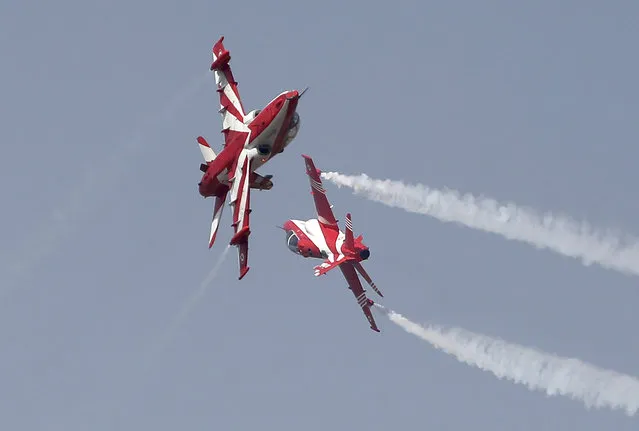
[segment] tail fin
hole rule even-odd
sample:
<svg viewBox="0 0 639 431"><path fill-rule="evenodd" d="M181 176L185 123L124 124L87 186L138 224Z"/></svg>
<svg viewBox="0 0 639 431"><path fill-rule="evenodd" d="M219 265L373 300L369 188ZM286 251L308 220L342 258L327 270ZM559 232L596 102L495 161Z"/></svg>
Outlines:
<svg viewBox="0 0 639 431"><path fill-rule="evenodd" d="M207 164L208 163L212 161L216 158L216 154L215 153L211 148L206 140L201 136L200 135L197 139L203 157Z"/></svg>
<svg viewBox="0 0 639 431"><path fill-rule="evenodd" d="M345 225L345 240L344 244L347 248L349 250L353 250L355 249L354 245L353 224L352 226L351 214L347 212L346 216Z"/></svg>
<svg viewBox="0 0 639 431"><path fill-rule="evenodd" d="M355 262L354 264L355 268L372 288L376 293L382 297L383 297L383 295L379 289L377 287L363 267L360 262Z"/></svg>

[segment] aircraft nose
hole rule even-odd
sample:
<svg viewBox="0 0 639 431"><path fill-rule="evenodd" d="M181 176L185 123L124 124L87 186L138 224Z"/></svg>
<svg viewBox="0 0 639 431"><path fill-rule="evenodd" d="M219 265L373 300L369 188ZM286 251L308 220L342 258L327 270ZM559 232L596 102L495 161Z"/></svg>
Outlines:
<svg viewBox="0 0 639 431"><path fill-rule="evenodd" d="M286 98L287 100L291 100L298 99L300 96L299 92L296 90L291 90L293 91L288 91L286 94Z"/></svg>
<svg viewBox="0 0 639 431"><path fill-rule="evenodd" d="M370 253L369 249L363 249L365 250L361 250L359 254L362 260L366 260L370 257Z"/></svg>

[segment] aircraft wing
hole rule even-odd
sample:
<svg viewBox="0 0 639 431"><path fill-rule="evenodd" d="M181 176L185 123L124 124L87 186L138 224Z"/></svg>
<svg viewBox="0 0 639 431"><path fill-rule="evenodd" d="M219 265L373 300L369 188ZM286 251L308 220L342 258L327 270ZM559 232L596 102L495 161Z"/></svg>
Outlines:
<svg viewBox="0 0 639 431"><path fill-rule="evenodd" d="M377 326L371 311L370 308L371 301L367 298L358 276L354 267L351 262L345 262L339 266L347 281L352 292L370 324L371 329L379 333L380 331Z"/></svg>
<svg viewBox="0 0 639 431"><path fill-rule="evenodd" d="M323 187L319 172L316 168L311 157L304 155L306 168L306 172L309 177L311 188L311 192L314 200L318 218L320 222L326 225L332 225L337 226L337 221L334 216L331 206L326 196L326 191Z"/></svg>
<svg viewBox="0 0 639 431"><path fill-rule="evenodd" d="M211 225L209 241L209 248L211 248L215 241L219 225L220 220L222 215L226 198L228 192L224 192L221 196L216 196L215 200L214 209Z"/></svg>
<svg viewBox="0 0 639 431"><path fill-rule="evenodd" d="M349 259L343 256L331 262L330 260L326 259L320 264L314 267L314 276L320 276L326 274L326 273L344 263Z"/></svg>
<svg viewBox="0 0 639 431"><path fill-rule="evenodd" d="M249 269L248 264L248 239L250 232L249 215L251 211L250 206L250 184L251 162L258 151L244 149L240 153L229 173L229 180L231 184L229 204L233 207L233 225L235 232L230 244L238 246L238 253L240 269L240 274L239 279L242 279Z"/></svg>
<svg viewBox="0 0 639 431"><path fill-rule="evenodd" d="M220 107L219 111L222 116L222 131L225 137L225 146L231 142L238 139L245 143L248 137L249 129L244 123L246 114L240 96L236 82L229 64L230 58L230 52L226 50L223 44L224 37L222 36L214 45L212 49L212 55L213 61L211 65L211 69L214 73L217 89L219 95Z"/></svg>

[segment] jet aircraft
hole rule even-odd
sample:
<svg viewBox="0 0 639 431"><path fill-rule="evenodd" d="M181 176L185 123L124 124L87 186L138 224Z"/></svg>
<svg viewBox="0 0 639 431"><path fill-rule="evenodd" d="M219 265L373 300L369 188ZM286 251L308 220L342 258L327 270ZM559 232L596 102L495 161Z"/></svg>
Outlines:
<svg viewBox="0 0 639 431"><path fill-rule="evenodd" d="M229 204L232 208L234 234L229 243L238 247L239 269L239 280L243 278L249 270L248 261L248 238L251 232L249 222L251 189L268 190L272 188L272 175L261 176L256 170L285 149L297 135L300 125L300 119L297 110L298 101L306 90L300 92L296 90L284 91L273 99L262 109L256 109L246 113L230 65L230 53L223 45L224 35L212 47L212 62L210 69L214 74L220 106L219 112L222 119L223 148L217 155L203 136L196 138L205 162L199 166L203 174L199 185L199 192L204 198L211 197L215 198L209 238L209 249L213 246L228 193L230 192Z"/></svg>
<svg viewBox="0 0 639 431"><path fill-rule="evenodd" d="M383 297L380 291L362 266L361 261L366 260L370 257L370 250L362 241L362 236L354 237L352 220L350 213L346 214L345 232L341 231L335 218L320 177L321 172L316 168L311 157L303 155L318 218L305 221L293 219L286 221L282 227L286 234L286 243L289 250L306 258L325 259L322 263L314 267L314 275L319 276L325 274L338 266L345 277L350 289L369 322L372 330L380 333L370 309L375 303L367 297L357 274L358 271L376 293Z"/></svg>

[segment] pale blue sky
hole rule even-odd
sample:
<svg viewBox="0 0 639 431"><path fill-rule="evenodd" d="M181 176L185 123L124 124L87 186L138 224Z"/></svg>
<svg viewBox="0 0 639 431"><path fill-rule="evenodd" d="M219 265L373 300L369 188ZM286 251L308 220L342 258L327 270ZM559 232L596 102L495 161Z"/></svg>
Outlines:
<svg viewBox="0 0 639 431"><path fill-rule="evenodd" d="M310 154L320 169L450 187L546 210L562 211L601 226L639 233L639 208L635 192L639 106L637 43L639 4L629 1L505 2L271 2L135 1L90 2L62 0L0 3L0 126L3 209L0 292L0 425L6 430L343 429L387 430L636 430L638 420L610 410L587 411L580 402L545 396L455 361L378 316L381 334L371 332L339 273L313 278L314 263L288 252L280 226L286 219L315 216L301 154ZM452 324L639 377L637 337L639 280L497 237L373 203L326 184L338 219L352 211L354 227L372 249L366 268L387 297L384 303L418 322ZM215 249L206 249L213 202L198 196L200 154L195 138L202 133L218 150L221 137L213 79L208 73L211 45L223 34L246 109L260 108L283 89L312 87L300 102L301 130L289 149L259 171L275 177L272 191L253 194L250 273L239 282L234 249L217 278L164 351L151 350L187 297L195 291L231 237L230 212L225 213Z"/></svg>

